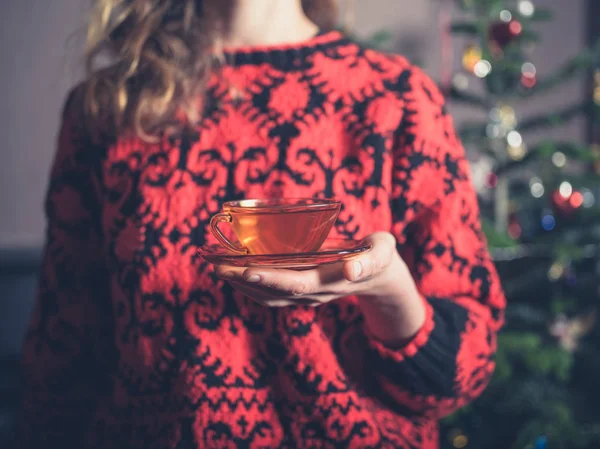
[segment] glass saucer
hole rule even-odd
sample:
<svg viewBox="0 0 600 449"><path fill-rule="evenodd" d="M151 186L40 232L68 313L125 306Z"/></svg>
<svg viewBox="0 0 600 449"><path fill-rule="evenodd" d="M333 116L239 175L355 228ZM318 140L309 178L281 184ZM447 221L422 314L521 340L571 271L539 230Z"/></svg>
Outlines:
<svg viewBox="0 0 600 449"><path fill-rule="evenodd" d="M308 253L256 255L236 254L229 251L220 244L206 246L199 249L198 254L206 261L213 264L243 267L302 269L313 268L321 265L340 262L371 249L371 244L361 240L327 239L318 251Z"/></svg>

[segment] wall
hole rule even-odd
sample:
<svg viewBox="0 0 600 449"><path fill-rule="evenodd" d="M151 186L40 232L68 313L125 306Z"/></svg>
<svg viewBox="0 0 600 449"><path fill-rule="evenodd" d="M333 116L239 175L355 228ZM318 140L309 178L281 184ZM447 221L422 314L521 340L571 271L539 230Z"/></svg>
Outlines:
<svg viewBox="0 0 600 449"><path fill-rule="evenodd" d="M75 31L83 22L86 0L3 0L0 5L0 97L3 103L0 112L0 133L2 137L0 175L0 248L23 247L38 247L42 240L43 230L42 201L46 184L49 165L53 155L55 138L61 105L67 91L77 78L77 55L68 50L77 47L82 35L74 35Z"/></svg>

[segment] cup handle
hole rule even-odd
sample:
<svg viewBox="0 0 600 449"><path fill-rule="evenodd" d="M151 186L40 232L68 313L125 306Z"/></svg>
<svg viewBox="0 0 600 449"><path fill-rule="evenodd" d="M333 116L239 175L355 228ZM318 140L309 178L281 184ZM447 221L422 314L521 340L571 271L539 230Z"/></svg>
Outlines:
<svg viewBox="0 0 600 449"><path fill-rule="evenodd" d="M237 254L247 254L248 252L246 248L238 244L233 243L220 231L219 226L220 223L232 223L232 216L228 213L218 213L211 218L210 223L210 229L213 234L219 242L225 247L231 251Z"/></svg>

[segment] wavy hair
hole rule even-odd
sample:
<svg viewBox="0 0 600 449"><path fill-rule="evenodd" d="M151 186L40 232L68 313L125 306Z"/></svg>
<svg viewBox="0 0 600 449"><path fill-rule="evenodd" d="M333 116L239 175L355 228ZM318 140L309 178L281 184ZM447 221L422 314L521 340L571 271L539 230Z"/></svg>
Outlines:
<svg viewBox="0 0 600 449"><path fill-rule="evenodd" d="M96 0L88 29L88 42L85 58L87 75L83 85L84 105L89 127L93 134L114 137L130 132L147 141L155 141L160 133L183 122L192 123L199 121L200 101L207 78L215 67L215 47L221 37L228 30L236 0ZM332 28L335 20L335 0L301 0L305 13L322 29Z"/></svg>

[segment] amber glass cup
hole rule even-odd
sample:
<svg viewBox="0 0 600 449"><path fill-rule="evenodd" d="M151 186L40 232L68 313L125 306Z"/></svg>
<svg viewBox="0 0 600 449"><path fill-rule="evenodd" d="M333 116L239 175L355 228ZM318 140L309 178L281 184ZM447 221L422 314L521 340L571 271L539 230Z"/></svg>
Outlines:
<svg viewBox="0 0 600 449"><path fill-rule="evenodd" d="M303 199L251 199L224 203L222 211L211 218L210 227L211 231L223 246L234 253L259 255L266 254L292 254L314 252L322 246L338 216L341 206L341 202L329 199ZM231 225L238 242L233 242L228 239L219 228L220 223L227 223Z"/></svg>

